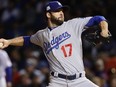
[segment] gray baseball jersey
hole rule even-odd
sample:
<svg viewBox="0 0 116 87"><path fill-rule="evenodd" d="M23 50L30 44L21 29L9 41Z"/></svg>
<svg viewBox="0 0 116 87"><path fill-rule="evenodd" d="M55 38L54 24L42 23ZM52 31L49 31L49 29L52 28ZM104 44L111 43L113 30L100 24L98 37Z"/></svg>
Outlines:
<svg viewBox="0 0 116 87"><path fill-rule="evenodd" d="M8 55L6 51L2 50L0 50L0 77L4 77L6 75L5 70L7 67L11 67L12 65L12 64Z"/></svg>
<svg viewBox="0 0 116 87"><path fill-rule="evenodd" d="M84 27L88 22L91 18L92 17L88 17L84 18L75 18L63 23L63 24L51 30L47 27L48 28L39 31L35 34L31 36L30 41L31 39L31 42L42 47L45 54L47 58L50 65L50 67L51 71L52 71L64 74L71 75L84 71L84 67L82 57L82 46L81 35L84 30Z"/></svg>

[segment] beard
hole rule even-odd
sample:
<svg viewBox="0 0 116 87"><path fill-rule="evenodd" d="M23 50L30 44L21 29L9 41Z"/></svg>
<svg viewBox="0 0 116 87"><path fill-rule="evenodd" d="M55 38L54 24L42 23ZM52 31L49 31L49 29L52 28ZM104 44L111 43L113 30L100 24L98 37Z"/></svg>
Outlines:
<svg viewBox="0 0 116 87"><path fill-rule="evenodd" d="M60 16L59 18L54 17L56 16L51 15L51 22L57 25L59 25L63 24L64 20L65 19L60 20Z"/></svg>

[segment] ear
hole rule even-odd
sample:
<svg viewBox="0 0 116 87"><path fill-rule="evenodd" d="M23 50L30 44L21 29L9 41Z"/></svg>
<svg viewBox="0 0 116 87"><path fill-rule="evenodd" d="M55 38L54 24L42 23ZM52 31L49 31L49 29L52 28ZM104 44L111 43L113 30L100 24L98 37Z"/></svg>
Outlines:
<svg viewBox="0 0 116 87"><path fill-rule="evenodd" d="M46 15L47 18L51 18L51 16L49 12L47 12Z"/></svg>

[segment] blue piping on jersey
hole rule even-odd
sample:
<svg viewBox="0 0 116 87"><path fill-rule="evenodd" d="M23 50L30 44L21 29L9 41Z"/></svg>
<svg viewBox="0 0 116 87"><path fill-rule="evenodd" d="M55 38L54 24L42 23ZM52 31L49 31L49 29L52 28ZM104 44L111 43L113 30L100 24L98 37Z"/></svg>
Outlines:
<svg viewBox="0 0 116 87"><path fill-rule="evenodd" d="M44 47L46 54L49 54L50 51L55 48L58 49L60 44L72 36L67 32L66 32L62 34L57 37L54 38L54 36L50 43L48 42L44 42ZM52 47L51 48L51 46L52 46Z"/></svg>
<svg viewBox="0 0 116 87"><path fill-rule="evenodd" d="M30 36L23 36L24 42L23 46L24 44L24 46L28 46L32 44L30 41Z"/></svg>
<svg viewBox="0 0 116 87"><path fill-rule="evenodd" d="M102 16L94 16L94 18L93 16L85 26L90 27L96 25L97 25L102 21L106 21L106 19Z"/></svg>
<svg viewBox="0 0 116 87"><path fill-rule="evenodd" d="M5 71L6 73L6 80L7 82L11 82L12 80L12 67L7 67Z"/></svg>
<svg viewBox="0 0 116 87"><path fill-rule="evenodd" d="M56 28L57 27L48 27L48 28L50 31Z"/></svg>

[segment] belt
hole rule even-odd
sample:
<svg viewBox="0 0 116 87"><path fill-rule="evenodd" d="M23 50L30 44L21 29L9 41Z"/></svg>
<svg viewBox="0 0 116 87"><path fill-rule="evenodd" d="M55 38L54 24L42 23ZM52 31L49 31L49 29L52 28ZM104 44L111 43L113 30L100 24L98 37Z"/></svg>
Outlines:
<svg viewBox="0 0 116 87"><path fill-rule="evenodd" d="M79 73L79 76L77 78L76 74L72 75L68 75L60 74L55 72L51 72L50 74L55 77L58 77L64 79L70 80L74 80L74 79L82 77L82 73Z"/></svg>

